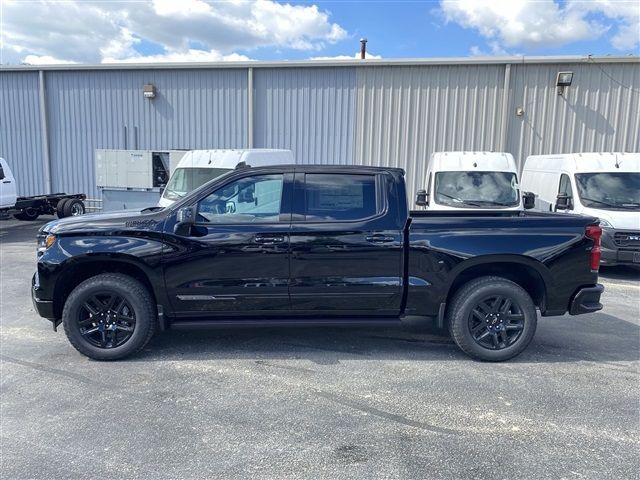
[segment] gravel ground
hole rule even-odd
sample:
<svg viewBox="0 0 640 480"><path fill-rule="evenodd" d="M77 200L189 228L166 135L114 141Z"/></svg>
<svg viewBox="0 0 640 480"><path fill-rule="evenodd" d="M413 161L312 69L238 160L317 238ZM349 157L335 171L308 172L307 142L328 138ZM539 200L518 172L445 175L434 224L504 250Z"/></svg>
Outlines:
<svg viewBox="0 0 640 480"><path fill-rule="evenodd" d="M157 336L141 354L129 360L112 363L94 362L80 355L68 343L62 331L52 333L50 324L35 313L28 293L35 262L35 231L43 222L32 223L0 220L0 310L1 478L138 478L142 479L205 478L349 478L526 478L607 479L640 478L640 361L640 271L626 268L604 269L601 278L606 287L603 312L584 316L540 319L537 334L527 351L511 362L496 364L474 362L460 352L449 339L435 334L397 329L281 329L170 332Z"/></svg>

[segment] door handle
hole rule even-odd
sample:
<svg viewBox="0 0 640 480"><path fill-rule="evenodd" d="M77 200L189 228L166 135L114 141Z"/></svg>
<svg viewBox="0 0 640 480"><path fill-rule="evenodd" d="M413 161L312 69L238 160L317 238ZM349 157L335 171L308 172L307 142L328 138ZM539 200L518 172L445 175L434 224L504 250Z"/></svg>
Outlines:
<svg viewBox="0 0 640 480"><path fill-rule="evenodd" d="M257 243L265 245L272 245L285 243L285 236L281 235L256 235L254 240Z"/></svg>
<svg viewBox="0 0 640 480"><path fill-rule="evenodd" d="M370 243L390 243L394 241L396 239L392 236L389 236L381 234L373 234L375 235L370 235L365 237L365 240Z"/></svg>
<svg viewBox="0 0 640 480"><path fill-rule="evenodd" d="M9 180L5 180L1 183L9 184L7 183L11 183L11 181Z"/></svg>

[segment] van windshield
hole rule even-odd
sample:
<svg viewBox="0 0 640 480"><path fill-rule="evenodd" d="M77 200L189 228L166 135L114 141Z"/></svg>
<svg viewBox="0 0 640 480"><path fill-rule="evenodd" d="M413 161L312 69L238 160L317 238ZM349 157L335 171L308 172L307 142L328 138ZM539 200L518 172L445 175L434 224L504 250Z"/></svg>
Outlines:
<svg viewBox="0 0 640 480"><path fill-rule="evenodd" d="M577 187L581 202L585 207L601 209L632 210L640 210L640 173L622 172L598 172L596 173L583 173L575 175Z"/></svg>
<svg viewBox="0 0 640 480"><path fill-rule="evenodd" d="M209 168L177 168L171 177L164 191L163 197L170 200L177 200L182 197L211 180L216 178L232 170L231 169Z"/></svg>
<svg viewBox="0 0 640 480"><path fill-rule="evenodd" d="M454 172L438 172L435 176L435 201L442 205L457 207L511 207L519 204L519 197L516 173L508 172L491 171L481 172L472 172L456 171Z"/></svg>

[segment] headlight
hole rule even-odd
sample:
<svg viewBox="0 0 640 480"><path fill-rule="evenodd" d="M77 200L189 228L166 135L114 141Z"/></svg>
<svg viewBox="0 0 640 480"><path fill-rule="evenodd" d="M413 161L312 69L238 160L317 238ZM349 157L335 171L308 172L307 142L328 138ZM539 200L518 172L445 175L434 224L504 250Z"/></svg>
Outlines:
<svg viewBox="0 0 640 480"><path fill-rule="evenodd" d="M56 239L55 235L49 234L45 235L38 235L37 248L38 255L42 254L55 243Z"/></svg>
<svg viewBox="0 0 640 480"><path fill-rule="evenodd" d="M601 218L599 218L601 228L613 228L612 224L605 219Z"/></svg>

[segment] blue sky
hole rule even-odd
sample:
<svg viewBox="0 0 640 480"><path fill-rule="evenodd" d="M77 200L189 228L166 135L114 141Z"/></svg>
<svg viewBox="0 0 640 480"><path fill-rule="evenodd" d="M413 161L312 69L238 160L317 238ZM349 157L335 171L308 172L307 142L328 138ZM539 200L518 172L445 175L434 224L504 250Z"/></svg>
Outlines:
<svg viewBox="0 0 640 480"><path fill-rule="evenodd" d="M148 0L132 1L68 0L64 2L32 0L0 0L0 35L2 42L0 63L102 63L137 61L186 61L291 60L317 58L354 58L359 48L359 37L368 37L368 52L375 58L416 58L506 55L638 55L640 46L640 2L636 0L513 0L359 1L278 2L271 0L225 2L198 0Z"/></svg>

